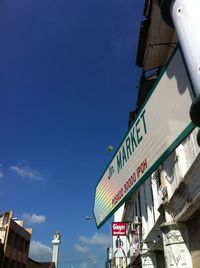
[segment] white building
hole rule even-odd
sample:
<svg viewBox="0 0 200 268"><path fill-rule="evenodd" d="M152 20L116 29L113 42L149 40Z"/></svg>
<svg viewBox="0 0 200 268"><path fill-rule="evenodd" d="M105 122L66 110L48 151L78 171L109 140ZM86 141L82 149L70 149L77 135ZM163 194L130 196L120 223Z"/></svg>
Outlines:
<svg viewBox="0 0 200 268"><path fill-rule="evenodd" d="M192 133L184 139L181 143L150 177L132 195L126 202L119 219L123 222L127 222L127 236L129 247L127 258L112 258L112 267L121 268L121 267L148 268L200 268L200 158L200 150L197 144L196 139L197 129L194 129ZM138 97L138 106L135 112L130 114L130 125L133 120L149 91L155 83L160 73L161 68L165 66L173 52L178 41L175 31L166 24L162 18L156 1L146 0L144 6L144 20L141 25L137 57L136 64L142 68L142 73ZM177 78L177 87L181 86L182 80ZM117 215L119 218L119 211Z"/></svg>

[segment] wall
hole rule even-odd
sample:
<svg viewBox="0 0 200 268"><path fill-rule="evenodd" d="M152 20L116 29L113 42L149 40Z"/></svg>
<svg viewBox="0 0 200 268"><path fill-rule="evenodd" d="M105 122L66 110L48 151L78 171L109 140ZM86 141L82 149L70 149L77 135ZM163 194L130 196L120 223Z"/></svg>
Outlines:
<svg viewBox="0 0 200 268"><path fill-rule="evenodd" d="M199 230L200 224L200 211L198 210L188 221L187 223L189 236L189 242L192 258L192 260L193 268L199 268L200 264L200 234Z"/></svg>

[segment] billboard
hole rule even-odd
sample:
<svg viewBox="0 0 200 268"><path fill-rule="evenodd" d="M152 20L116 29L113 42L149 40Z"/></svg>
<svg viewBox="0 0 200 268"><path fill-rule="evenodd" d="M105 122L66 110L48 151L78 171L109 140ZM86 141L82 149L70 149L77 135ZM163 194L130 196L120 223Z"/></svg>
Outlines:
<svg viewBox="0 0 200 268"><path fill-rule="evenodd" d="M142 107L129 131L126 135L119 148L98 182L96 188L94 206L94 212L97 228L101 227L106 220L128 199L151 174L169 155L192 130L194 126L190 119L189 110L193 97L192 90L184 64L179 49L175 53L165 69L162 72L156 84L150 93L146 101Z"/></svg>
<svg viewBox="0 0 200 268"><path fill-rule="evenodd" d="M113 222L112 225L112 233L113 243L112 241L113 247L113 257L127 257L127 245L126 228L126 223L120 222Z"/></svg>

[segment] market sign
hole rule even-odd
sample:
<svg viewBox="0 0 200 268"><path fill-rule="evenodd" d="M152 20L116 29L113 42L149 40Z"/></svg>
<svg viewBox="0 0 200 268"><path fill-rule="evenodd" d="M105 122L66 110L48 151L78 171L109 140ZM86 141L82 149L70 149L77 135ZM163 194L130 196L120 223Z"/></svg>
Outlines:
<svg viewBox="0 0 200 268"><path fill-rule="evenodd" d="M191 122L189 115L189 110L193 97L192 90L184 64L179 50L177 50L158 80L141 109L133 124L113 158L97 184L96 189L94 207L94 212L97 228L100 228L103 224L139 187L152 173L170 154L193 129L195 127Z"/></svg>

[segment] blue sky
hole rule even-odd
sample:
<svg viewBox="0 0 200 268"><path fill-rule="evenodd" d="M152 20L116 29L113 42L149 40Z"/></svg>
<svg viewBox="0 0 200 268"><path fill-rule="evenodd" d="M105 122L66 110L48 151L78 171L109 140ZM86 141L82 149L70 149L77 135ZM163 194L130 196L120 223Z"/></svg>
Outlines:
<svg viewBox="0 0 200 268"><path fill-rule="evenodd" d="M104 267L106 248L109 243L110 231L107 223L98 231L94 221L86 221L84 216L92 214L96 183L113 155L106 149L111 143L116 149L122 140L127 130L129 112L135 107L140 71L135 65L139 28L142 18L144 2L140 0L29 0L1 0L0 5L0 116L1 123L0 140L1 155L0 162L0 179L1 183L0 196L1 211L13 210L16 217L24 219L26 227L33 227L31 253L35 260L45 260L50 258L52 234L57 230L61 232L62 240L60 251L60 268L72 268Z"/></svg>

